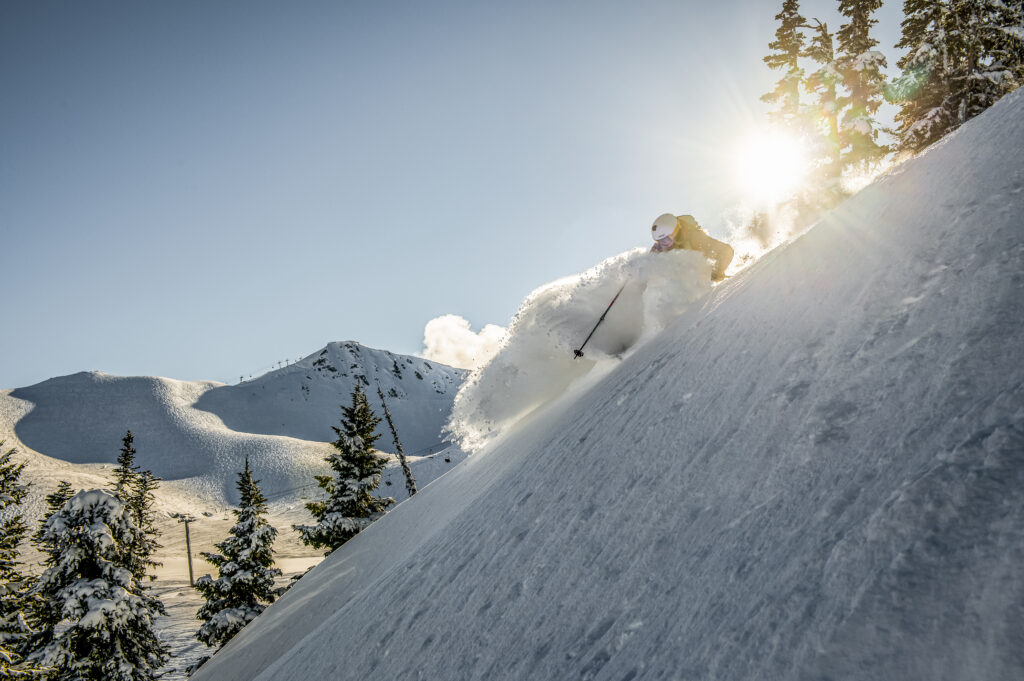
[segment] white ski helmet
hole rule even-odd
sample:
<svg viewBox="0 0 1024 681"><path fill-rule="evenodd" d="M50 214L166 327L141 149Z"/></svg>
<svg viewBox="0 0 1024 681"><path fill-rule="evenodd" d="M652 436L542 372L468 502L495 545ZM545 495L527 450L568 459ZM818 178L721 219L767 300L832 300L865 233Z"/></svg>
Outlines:
<svg viewBox="0 0 1024 681"><path fill-rule="evenodd" d="M672 236L676 228L677 220L675 215L666 213L659 216L653 223L652 228L652 238L656 241Z"/></svg>

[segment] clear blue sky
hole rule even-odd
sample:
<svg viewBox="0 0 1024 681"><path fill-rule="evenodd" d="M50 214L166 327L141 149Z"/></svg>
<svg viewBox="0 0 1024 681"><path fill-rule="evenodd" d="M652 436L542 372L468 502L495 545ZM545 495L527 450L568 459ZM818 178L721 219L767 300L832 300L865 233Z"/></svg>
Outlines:
<svg viewBox="0 0 1024 681"><path fill-rule="evenodd" d="M420 351L424 323L444 313L461 314L478 329L486 323L506 325L523 297L537 286L647 241L647 224L659 212L693 212L713 234L724 231L722 214L739 200L723 155L739 131L762 122L761 95L775 77L762 63L782 0L513 2L121 1L68 2L0 0L0 270L3 276L0 388L13 388L84 369L232 382L282 359L307 355L332 340L348 340L410 354ZM889 2L879 15L881 48L895 62L900 3ZM836 22L834 1L802 2L804 14Z"/></svg>

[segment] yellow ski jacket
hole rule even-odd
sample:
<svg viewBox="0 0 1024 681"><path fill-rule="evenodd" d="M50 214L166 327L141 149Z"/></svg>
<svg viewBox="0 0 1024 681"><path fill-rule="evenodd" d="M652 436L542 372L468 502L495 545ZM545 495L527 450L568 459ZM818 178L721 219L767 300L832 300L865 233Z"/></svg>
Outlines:
<svg viewBox="0 0 1024 681"><path fill-rule="evenodd" d="M652 248L652 252L662 252L679 249L694 250L704 253L706 257L714 262L712 276L713 281L719 281L725 277L725 271L731 262L735 252L728 244L710 237L699 225L694 217L690 215L682 215L676 217L676 226L672 235L672 245L666 248L657 242Z"/></svg>

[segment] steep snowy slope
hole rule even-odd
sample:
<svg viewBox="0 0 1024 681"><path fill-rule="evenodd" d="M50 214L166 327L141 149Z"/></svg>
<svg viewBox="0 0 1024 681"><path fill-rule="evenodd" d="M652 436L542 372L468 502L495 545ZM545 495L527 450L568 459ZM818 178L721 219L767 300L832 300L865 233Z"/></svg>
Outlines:
<svg viewBox="0 0 1024 681"><path fill-rule="evenodd" d="M292 681L320 678L433 679L854 679L1024 679L1024 310L1024 94L1021 90L942 143L850 199L808 234L716 289L576 401L555 403L400 507L333 554L214 657L194 679Z"/></svg>
<svg viewBox="0 0 1024 681"><path fill-rule="evenodd" d="M464 371L349 343L334 343L299 363L234 387L212 382L187 382L155 377L121 377L88 371L13 390L3 399L27 402L31 409L11 410L19 419L11 427L22 445L44 455L75 464L115 463L124 432L130 428L136 437L137 463L167 480L186 480L189 487L211 499L235 500L235 479L247 456L268 495L309 485L314 474L325 470L323 459L334 436L330 426L340 423L340 404L348 404L355 380L362 380L377 414L383 415L376 392L377 380L385 392L407 454L428 455L442 450L441 431ZM450 464L424 459L412 465L421 485L447 470ZM393 439L382 422L378 446L384 451L394 451ZM404 485L399 482L381 490L391 496L404 497Z"/></svg>

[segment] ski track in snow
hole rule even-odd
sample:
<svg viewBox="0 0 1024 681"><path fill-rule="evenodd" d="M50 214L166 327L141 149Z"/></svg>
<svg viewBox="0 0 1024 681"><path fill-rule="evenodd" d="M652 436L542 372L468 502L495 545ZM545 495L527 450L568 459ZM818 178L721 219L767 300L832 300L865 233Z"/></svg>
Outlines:
<svg viewBox="0 0 1024 681"><path fill-rule="evenodd" d="M1024 89L850 199L806 234L695 301L665 331L640 347L587 390L516 421L526 402L504 411L461 406L467 429L506 424L502 435L326 559L207 663L195 681L297 681L316 678L565 679L624 681L691 679L1002 680L1024 678L1024 431L1024 168ZM593 299L611 299L612 284Z"/></svg>

